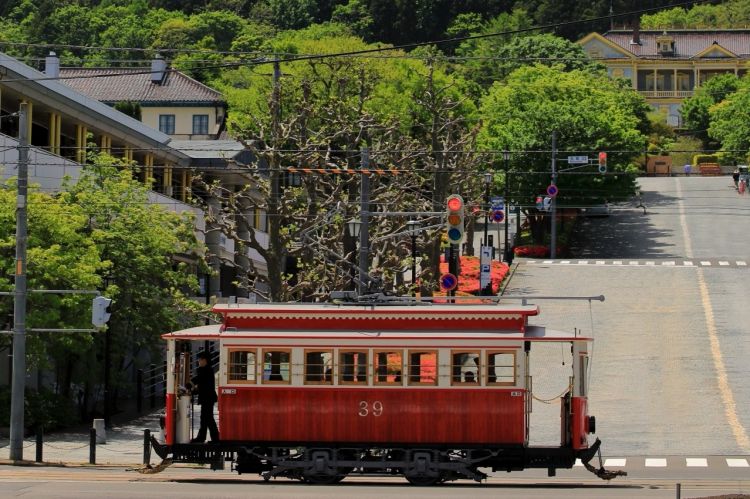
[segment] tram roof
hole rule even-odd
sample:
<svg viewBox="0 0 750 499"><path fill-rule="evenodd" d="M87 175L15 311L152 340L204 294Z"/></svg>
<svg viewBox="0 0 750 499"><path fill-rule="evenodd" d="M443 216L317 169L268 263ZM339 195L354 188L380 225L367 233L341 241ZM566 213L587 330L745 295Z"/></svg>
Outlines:
<svg viewBox="0 0 750 499"><path fill-rule="evenodd" d="M476 331L497 330L514 330L522 333L529 317L540 313L537 305L521 305L515 306L492 304L473 305L451 304L378 305L372 304L364 305L338 304L264 303L260 304L218 304L213 307L213 311L223 316L223 328L262 330L339 331L410 331L421 330L428 331L451 330Z"/></svg>

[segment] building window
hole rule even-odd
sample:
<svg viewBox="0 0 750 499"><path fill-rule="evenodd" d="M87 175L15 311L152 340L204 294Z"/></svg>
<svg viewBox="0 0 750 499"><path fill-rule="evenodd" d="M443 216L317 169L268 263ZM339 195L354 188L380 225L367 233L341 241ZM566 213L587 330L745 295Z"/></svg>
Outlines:
<svg viewBox="0 0 750 499"><path fill-rule="evenodd" d="M159 131L166 134L171 135L175 134L175 115L159 115Z"/></svg>
<svg viewBox="0 0 750 499"><path fill-rule="evenodd" d="M208 135L208 115L193 115L193 129L192 133L195 135Z"/></svg>
<svg viewBox="0 0 750 499"><path fill-rule="evenodd" d="M243 350L229 350L228 382L241 383L255 383L256 379L256 352Z"/></svg>

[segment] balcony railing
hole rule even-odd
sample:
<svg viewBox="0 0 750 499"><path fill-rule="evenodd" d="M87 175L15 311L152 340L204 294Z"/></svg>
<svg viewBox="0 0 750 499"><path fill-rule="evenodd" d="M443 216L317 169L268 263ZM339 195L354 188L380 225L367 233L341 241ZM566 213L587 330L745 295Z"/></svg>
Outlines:
<svg viewBox="0 0 750 499"><path fill-rule="evenodd" d="M693 90L659 90L655 91L651 90L639 90L640 94L647 98L687 98L693 95Z"/></svg>

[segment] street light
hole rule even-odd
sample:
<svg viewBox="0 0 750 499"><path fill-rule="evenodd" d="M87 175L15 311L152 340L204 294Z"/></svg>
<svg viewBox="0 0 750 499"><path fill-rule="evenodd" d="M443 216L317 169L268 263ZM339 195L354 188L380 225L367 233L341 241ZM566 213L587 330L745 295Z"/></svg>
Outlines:
<svg viewBox="0 0 750 499"><path fill-rule="evenodd" d="M111 421L111 399L110 366L111 358L110 354L111 350L111 337L110 333L111 327L107 324L105 334L104 370L104 417L105 427L110 427ZM114 281L114 277L109 273L102 277L102 284L105 292Z"/></svg>
<svg viewBox="0 0 750 499"><path fill-rule="evenodd" d="M358 238L360 234L361 226L361 221L358 219L352 219L346 223L347 225L350 236L354 238Z"/></svg>
<svg viewBox="0 0 750 499"><path fill-rule="evenodd" d="M406 224L410 232L411 238L411 256L412 260L411 265L411 275L413 291L413 296L416 296L417 287L416 286L416 258L417 254L416 249L416 243L417 233L421 225L421 222L417 220L409 220Z"/></svg>
<svg viewBox="0 0 750 499"><path fill-rule="evenodd" d="M510 151L504 150L503 153L505 178L504 187L504 201L506 209L506 215L504 219L504 253L503 257L504 261L510 265L512 263L513 257L509 247L509 240L508 236L509 228L508 224L509 194L509 169Z"/></svg>

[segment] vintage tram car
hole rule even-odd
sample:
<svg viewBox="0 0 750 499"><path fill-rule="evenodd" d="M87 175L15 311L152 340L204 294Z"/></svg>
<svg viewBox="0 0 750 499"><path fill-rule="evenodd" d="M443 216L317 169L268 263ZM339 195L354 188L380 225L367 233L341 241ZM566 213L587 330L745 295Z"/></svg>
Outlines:
<svg viewBox="0 0 750 499"><path fill-rule="evenodd" d="M353 473L402 475L413 484L430 484L461 478L481 480L486 476L479 468L510 471L544 467L553 476L556 469L572 467L579 458L586 466L599 447L599 439L589 446L589 434L595 431L594 417L588 414L587 389L588 361L592 338L529 325L529 318L539 313L537 305L475 305L418 303L402 305L290 304L218 304L212 309L223 316L223 323L172 332L163 336L167 343L167 386L164 442L152 441L157 454L174 462L199 462L222 468L228 460L239 473L260 473L264 478L289 477L312 483L334 483ZM535 343L556 342L569 346L573 360L561 401L560 446L529 446L530 413L532 404L530 366ZM218 420L221 441L207 444L190 444L190 395L183 389L190 377L190 344L209 341L218 346Z"/></svg>

